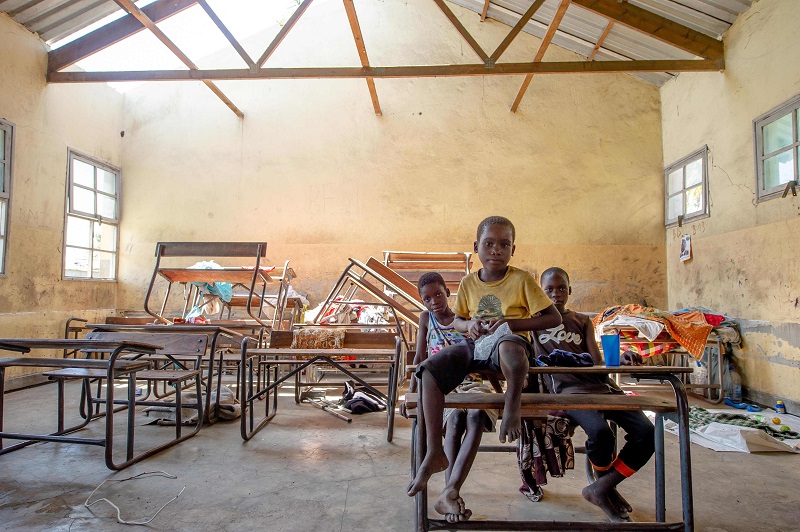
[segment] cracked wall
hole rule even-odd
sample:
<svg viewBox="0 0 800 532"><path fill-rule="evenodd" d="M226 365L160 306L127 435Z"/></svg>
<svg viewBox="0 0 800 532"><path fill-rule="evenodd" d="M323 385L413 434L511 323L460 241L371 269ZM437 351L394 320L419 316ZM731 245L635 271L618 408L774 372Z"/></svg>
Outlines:
<svg viewBox="0 0 800 532"><path fill-rule="evenodd" d="M62 254L68 149L72 148L118 166L121 154L120 132L122 116L122 96L105 85L70 86L46 85L47 53L45 43L4 14L0 15L0 116L16 125L8 238L7 276L0 279L0 337L62 337L66 320L75 314L95 321L113 312L116 304L117 284L105 283L61 280ZM5 375L11 377L30 372L29 368L10 368Z"/></svg>
<svg viewBox="0 0 800 532"><path fill-rule="evenodd" d="M800 201L792 196L755 203L753 119L800 93L800 39L796 30L800 14L800 2L759 0L724 34L726 70L721 73L684 73L661 88L662 104L664 160L666 166L706 144L709 149L710 218L668 230L666 242L669 302L671 308L699 305L709 307L741 320L745 346L735 357L749 395L769 402L776 397L796 402L800 401L800 338L796 332L800 315L800 240ZM682 263L678 260L682 234L692 234L692 260Z"/></svg>

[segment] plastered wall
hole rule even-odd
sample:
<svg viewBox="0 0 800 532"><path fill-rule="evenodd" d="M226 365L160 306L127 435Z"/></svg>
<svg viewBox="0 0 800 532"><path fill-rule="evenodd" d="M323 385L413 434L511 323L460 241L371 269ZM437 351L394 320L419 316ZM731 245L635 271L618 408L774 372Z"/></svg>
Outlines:
<svg viewBox="0 0 800 532"><path fill-rule="evenodd" d="M45 80L47 53L44 43L4 14L0 15L0 116L16 125L12 190L8 237L7 276L0 279L0 337L62 337L66 318L76 315L92 319L112 313L116 304L117 284L61 280L62 254L68 149L73 148L115 165L121 162L120 132L122 120L122 96L105 85L85 86L47 86ZM6 374L11 377L21 374L21 368L11 368Z"/></svg>
<svg viewBox="0 0 800 532"><path fill-rule="evenodd" d="M575 308L597 311L612 303L646 301L660 307L666 303L661 174L660 105L658 89L632 77L624 75L536 76L517 114L508 111L523 77L375 80L384 116L375 117L364 80L296 80L218 83L221 89L246 115L241 121L199 82L152 84L126 93L123 151L125 217L122 228L120 309L138 309L152 268L155 243L161 240L266 240L270 261L291 260L299 276L293 285L315 303L325 296L351 257L382 256L382 250L471 250L478 221L495 213L509 217L517 226L517 251L513 264L539 272L555 264L571 270L575 284ZM357 8L372 65L467 63L478 59L432 1L359 2ZM269 61L268 66L357 65L359 59L341 2L315 2ZM478 14L452 7L485 49L493 51L510 29L492 20L480 23ZM522 33L505 53L504 61L530 61L540 41ZM551 47L544 60L582 60L579 56ZM269 33L245 44L257 57L269 41ZM206 60L205 65L221 64L220 56Z"/></svg>
<svg viewBox="0 0 800 532"><path fill-rule="evenodd" d="M706 144L709 148L709 184L711 217L699 222L668 230L666 242L669 302L671 308L702 304L740 320L744 334L744 348L735 355L748 395L768 401L776 397L794 402L796 412L800 398L800 296L800 201L792 196L756 203L752 120L800 93L800 38L796 29L800 14L800 2L781 0L758 0L729 30L724 37L726 68L723 73L685 73L662 88L664 164L670 164ZM693 259L683 264L678 260L681 234L691 234Z"/></svg>

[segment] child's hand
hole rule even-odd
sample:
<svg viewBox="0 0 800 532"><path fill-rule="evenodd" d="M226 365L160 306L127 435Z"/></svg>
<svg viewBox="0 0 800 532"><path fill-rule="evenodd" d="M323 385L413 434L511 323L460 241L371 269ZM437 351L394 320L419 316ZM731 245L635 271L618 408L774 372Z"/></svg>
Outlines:
<svg viewBox="0 0 800 532"><path fill-rule="evenodd" d="M487 334L488 330L484 321L478 320L470 320L468 328L468 332L470 336L473 340L477 340L481 336Z"/></svg>
<svg viewBox="0 0 800 532"><path fill-rule="evenodd" d="M504 323L505 323L509 320L503 319L497 319L499 320L494 320L487 323L488 329L488 333L492 334L493 333Z"/></svg>

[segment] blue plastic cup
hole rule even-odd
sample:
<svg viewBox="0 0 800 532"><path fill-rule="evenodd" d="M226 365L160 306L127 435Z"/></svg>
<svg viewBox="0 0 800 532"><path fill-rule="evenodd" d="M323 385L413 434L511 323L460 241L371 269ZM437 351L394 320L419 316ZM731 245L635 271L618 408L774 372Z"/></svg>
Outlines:
<svg viewBox="0 0 800 532"><path fill-rule="evenodd" d="M605 334L601 336L601 342L606 366L620 366L620 338L618 334Z"/></svg>

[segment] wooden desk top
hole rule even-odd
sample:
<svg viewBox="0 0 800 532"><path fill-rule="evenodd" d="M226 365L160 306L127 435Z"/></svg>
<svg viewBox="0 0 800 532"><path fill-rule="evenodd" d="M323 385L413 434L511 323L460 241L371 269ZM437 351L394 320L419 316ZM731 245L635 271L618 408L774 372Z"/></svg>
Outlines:
<svg viewBox="0 0 800 532"><path fill-rule="evenodd" d="M539 393L522 393L521 398L521 409L523 414L543 411L562 410L623 410L642 409L657 412L671 412L676 410L676 400L650 396L631 396L619 394L561 394ZM504 402L504 394L498 393L456 393L445 396L445 405L452 408L479 409L503 408ZM406 394L405 402L408 408L416 408L418 403L418 393Z"/></svg>
<svg viewBox="0 0 800 532"><path fill-rule="evenodd" d="M87 324L82 327L86 329L111 332L131 332L166 333L188 333L213 334L218 332L229 336L242 338L244 336L232 329L237 327L251 329L259 329L261 326L255 323L251 324L243 324L227 323L223 326L215 323L209 323L207 324L151 324L143 325L121 324Z"/></svg>
<svg viewBox="0 0 800 532"><path fill-rule="evenodd" d="M252 281L254 273L254 268L236 267L228 267L219 269L170 268L159 268L158 273L170 282L190 283L191 282L206 283L211 284L217 282L226 282L234 284L240 284L249 285ZM274 282L269 272L274 271L272 267L267 268L263 267L258 270L258 277L267 283Z"/></svg>
<svg viewBox="0 0 800 532"><path fill-rule="evenodd" d="M634 366L623 366L601 366L579 367L539 366L531 366L529 369L529 374L572 374L576 373L589 374L622 374L635 376L652 375L688 374L693 372L693 368L681 366L648 366L644 365ZM412 372L416 370L417 365L406 365L407 371Z"/></svg>
<svg viewBox="0 0 800 532"><path fill-rule="evenodd" d="M0 350L5 350L26 353L33 349L61 349L80 350L94 352L111 352L121 347L129 351L134 350L146 353L154 353L163 346L131 341L112 341L85 339L53 339L31 338L0 338Z"/></svg>
<svg viewBox="0 0 800 532"><path fill-rule="evenodd" d="M105 359L89 359L22 357L14 357L4 358L0 357L0 367L12 367L16 366L33 367L70 368L98 370L107 370L109 366L109 360ZM147 369L150 365L149 361L139 360L118 359L115 364L114 367L117 372L127 372L136 371Z"/></svg>

